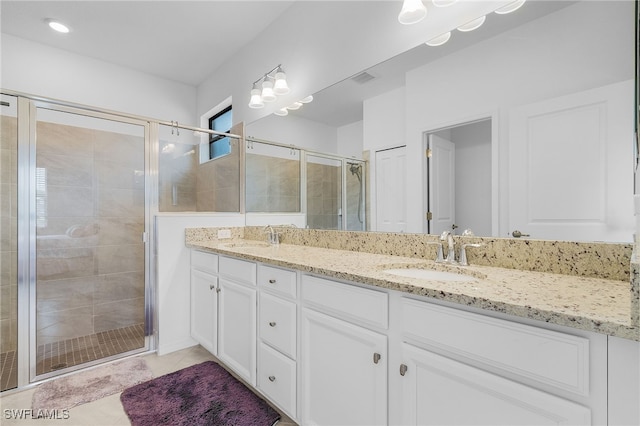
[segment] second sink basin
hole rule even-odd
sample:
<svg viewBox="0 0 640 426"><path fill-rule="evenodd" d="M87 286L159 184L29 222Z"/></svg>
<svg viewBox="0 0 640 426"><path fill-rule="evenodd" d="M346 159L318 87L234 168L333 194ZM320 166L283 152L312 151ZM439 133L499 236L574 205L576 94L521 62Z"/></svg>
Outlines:
<svg viewBox="0 0 640 426"><path fill-rule="evenodd" d="M438 281L468 282L478 280L474 276L457 273L426 269L416 268L395 268L383 270L383 272L394 275L405 277Z"/></svg>

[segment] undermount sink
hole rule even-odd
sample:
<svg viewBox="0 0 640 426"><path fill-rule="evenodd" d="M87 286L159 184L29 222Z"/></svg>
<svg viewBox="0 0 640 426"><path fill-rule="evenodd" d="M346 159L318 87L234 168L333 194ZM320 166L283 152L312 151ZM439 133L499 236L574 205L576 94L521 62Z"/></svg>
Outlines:
<svg viewBox="0 0 640 426"><path fill-rule="evenodd" d="M463 282L470 282L478 279L474 276L457 273L417 268L395 268L393 269L389 269L383 270L383 272L394 275L405 277L438 281Z"/></svg>

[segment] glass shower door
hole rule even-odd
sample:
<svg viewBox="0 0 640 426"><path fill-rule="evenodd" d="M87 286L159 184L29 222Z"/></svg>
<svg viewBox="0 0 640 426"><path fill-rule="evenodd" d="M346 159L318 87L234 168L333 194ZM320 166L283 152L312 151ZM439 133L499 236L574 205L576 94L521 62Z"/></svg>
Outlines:
<svg viewBox="0 0 640 426"><path fill-rule="evenodd" d="M31 317L35 324L31 331L31 377L44 378L77 368L81 364L94 363L147 349L145 325L147 255L144 240L147 213L145 175L145 137L148 127L146 123L104 115L80 113L75 110L42 106L36 109L35 134L31 140L32 151L35 144L35 159L31 159L31 231L33 264Z"/></svg>

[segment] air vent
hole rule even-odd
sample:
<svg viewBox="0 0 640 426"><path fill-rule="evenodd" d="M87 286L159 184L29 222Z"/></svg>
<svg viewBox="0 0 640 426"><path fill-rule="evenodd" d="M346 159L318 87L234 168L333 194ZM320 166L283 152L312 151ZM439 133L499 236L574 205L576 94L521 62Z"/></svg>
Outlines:
<svg viewBox="0 0 640 426"><path fill-rule="evenodd" d="M363 84L366 83L371 80L377 78L365 71L364 71L360 73L351 78L351 80L359 84Z"/></svg>

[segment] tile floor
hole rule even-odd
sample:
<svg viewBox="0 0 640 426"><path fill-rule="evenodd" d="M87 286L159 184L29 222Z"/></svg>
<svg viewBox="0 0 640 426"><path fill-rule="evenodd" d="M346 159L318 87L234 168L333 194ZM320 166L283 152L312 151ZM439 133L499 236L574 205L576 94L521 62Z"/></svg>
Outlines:
<svg viewBox="0 0 640 426"><path fill-rule="evenodd" d="M35 388L18 392L0 396L0 423L4 426L12 426L16 425L23 426L34 425L45 426L49 425L70 426L111 426L130 425L128 418L120 402L120 394L115 394L96 401L75 407L70 410L68 419L9 419L5 410L18 409L31 409L31 401ZM161 356L155 354L143 355L148 365L156 377L209 360L216 360L208 351L199 346L196 346ZM294 422L282 414L282 419L277 426L295 426Z"/></svg>

